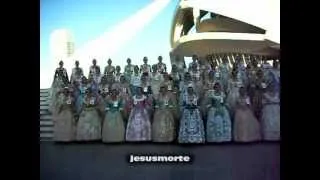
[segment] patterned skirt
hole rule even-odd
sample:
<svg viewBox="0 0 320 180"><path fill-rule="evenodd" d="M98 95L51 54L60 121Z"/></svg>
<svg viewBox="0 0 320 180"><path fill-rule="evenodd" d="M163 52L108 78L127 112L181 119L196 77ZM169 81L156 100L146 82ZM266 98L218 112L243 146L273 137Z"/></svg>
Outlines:
<svg viewBox="0 0 320 180"><path fill-rule="evenodd" d="M131 112L128 120L126 132L126 141L150 141L151 139L151 128L150 117L146 109L138 108L134 108Z"/></svg>
<svg viewBox="0 0 320 180"><path fill-rule="evenodd" d="M226 142L231 141L232 134L231 129L231 122L230 118L229 113L225 107L221 107L222 109L223 110L219 110L223 113L218 113L218 109L214 108L211 108L208 112L207 125L206 129L207 139L208 142Z"/></svg>
<svg viewBox="0 0 320 180"><path fill-rule="evenodd" d="M179 143L204 143L205 141L205 137L204 126L203 121L200 115L200 111L197 109L183 109L182 117L180 122L180 126L178 140Z"/></svg>
<svg viewBox="0 0 320 180"><path fill-rule="evenodd" d="M101 120L96 109L85 109L80 115L77 126L77 130L76 139L79 141L90 141L101 140Z"/></svg>
<svg viewBox="0 0 320 180"><path fill-rule="evenodd" d="M155 142L170 142L174 140L175 134L175 121L173 116L169 109L160 109L156 111L154 115L154 119L152 125L152 140Z"/></svg>

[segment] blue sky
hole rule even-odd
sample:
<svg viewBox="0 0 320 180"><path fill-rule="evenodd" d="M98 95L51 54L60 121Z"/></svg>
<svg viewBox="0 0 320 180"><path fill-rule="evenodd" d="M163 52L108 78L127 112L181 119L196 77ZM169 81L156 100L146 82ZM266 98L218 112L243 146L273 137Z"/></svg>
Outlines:
<svg viewBox="0 0 320 180"><path fill-rule="evenodd" d="M75 40L75 48L80 47L89 41L97 37L131 16L154 1L155 0L53 0L41 0L40 8L40 55L41 69L48 69L50 61L50 34L57 29L67 29L71 31ZM125 62L127 57L134 57L133 62L137 62L142 63L142 59L144 55L148 56L151 64L156 62L157 55L163 55L165 62L169 62L169 57L170 45L169 41L171 24L173 18L174 10L179 0L172 0L169 5L156 16L148 25L121 48L120 53L115 54L115 57L110 57L114 60L114 64L117 64ZM97 61L102 66L106 66L106 59Z"/></svg>

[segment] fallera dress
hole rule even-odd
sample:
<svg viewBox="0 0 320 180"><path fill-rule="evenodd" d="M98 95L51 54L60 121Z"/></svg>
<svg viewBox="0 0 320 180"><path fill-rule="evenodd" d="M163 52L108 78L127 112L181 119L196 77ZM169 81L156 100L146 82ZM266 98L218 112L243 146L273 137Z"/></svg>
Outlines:
<svg viewBox="0 0 320 180"><path fill-rule="evenodd" d="M151 141L151 127L150 116L148 112L148 108L149 109L151 105L147 97L143 95L142 97L133 96L132 103L133 107L130 114L127 125L126 132L126 141Z"/></svg>
<svg viewBox="0 0 320 180"><path fill-rule="evenodd" d="M278 92L273 95L269 93L265 93L263 96L262 104L263 104L261 121L263 138L264 140L268 140L275 141L280 140L280 100Z"/></svg>
<svg viewBox="0 0 320 180"><path fill-rule="evenodd" d="M105 107L106 115L103 122L102 133L102 141L105 142L120 142L124 141L125 133L125 127L121 111L123 110L123 102L118 96L115 100L111 100L111 98L108 98L105 102Z"/></svg>
<svg viewBox="0 0 320 180"><path fill-rule="evenodd" d="M175 122L174 117L172 113L172 109L176 106L168 93L164 94L159 94L155 102L155 108L154 119L152 125L152 140L155 142L170 142L174 140L175 134Z"/></svg>
<svg viewBox="0 0 320 180"><path fill-rule="evenodd" d="M178 140L179 143L204 143L205 141L205 137L204 126L203 121L200 114L200 111L197 104L198 98L195 94L191 95L191 96L186 93L183 96L182 106L181 109L182 115L180 123L180 127L179 131Z"/></svg>
<svg viewBox="0 0 320 180"><path fill-rule="evenodd" d="M231 141L232 137L231 124L230 116L228 111L224 103L225 96L223 92L217 93L213 91L210 91L208 105L209 110L208 111L207 124L206 128L207 142L226 142Z"/></svg>
<svg viewBox="0 0 320 180"><path fill-rule="evenodd" d="M245 96L246 97L239 97L238 101L237 102L237 106L235 110L235 114L233 130L234 140L240 142L248 142L261 140L261 137L260 124L255 116L249 106L251 103L249 97Z"/></svg>
<svg viewBox="0 0 320 180"><path fill-rule="evenodd" d="M71 96L67 96L63 94L61 94L61 95L58 99L57 105L57 109L56 114L55 112L53 116L54 128L54 141L61 142L67 142L74 141L75 139L75 133L76 127L74 115L74 110L73 106L74 104L74 100Z"/></svg>
<svg viewBox="0 0 320 180"><path fill-rule="evenodd" d="M101 140L101 128L102 130L101 124L102 120L101 117L101 105L99 101L98 102L98 97L94 96L88 97L90 96L85 96L83 102L82 109L77 125L77 132L76 139L79 141L92 141Z"/></svg>

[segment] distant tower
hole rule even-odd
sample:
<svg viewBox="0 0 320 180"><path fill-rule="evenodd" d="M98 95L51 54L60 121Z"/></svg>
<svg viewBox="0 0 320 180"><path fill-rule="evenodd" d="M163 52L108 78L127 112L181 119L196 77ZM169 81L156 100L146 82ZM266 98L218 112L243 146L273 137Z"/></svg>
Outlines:
<svg viewBox="0 0 320 180"><path fill-rule="evenodd" d="M51 33L50 40L51 56L55 64L57 65L58 61L63 60L65 61L66 59L74 54L74 49L75 47L74 42L74 38L72 34L69 30L65 29L57 29Z"/></svg>

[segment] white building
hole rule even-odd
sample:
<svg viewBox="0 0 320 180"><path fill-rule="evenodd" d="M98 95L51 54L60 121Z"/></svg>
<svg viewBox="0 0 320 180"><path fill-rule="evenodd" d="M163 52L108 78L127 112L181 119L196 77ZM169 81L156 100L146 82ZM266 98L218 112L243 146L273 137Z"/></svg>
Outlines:
<svg viewBox="0 0 320 180"><path fill-rule="evenodd" d="M72 34L69 30L65 29L59 29L54 31L53 31L50 37L50 41L51 57L53 61L53 66L58 66L58 62L61 60L63 60L65 64L69 64L70 63L64 61L69 57L73 55L75 47L74 38Z"/></svg>

